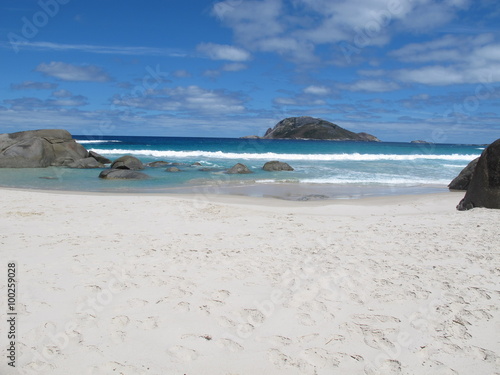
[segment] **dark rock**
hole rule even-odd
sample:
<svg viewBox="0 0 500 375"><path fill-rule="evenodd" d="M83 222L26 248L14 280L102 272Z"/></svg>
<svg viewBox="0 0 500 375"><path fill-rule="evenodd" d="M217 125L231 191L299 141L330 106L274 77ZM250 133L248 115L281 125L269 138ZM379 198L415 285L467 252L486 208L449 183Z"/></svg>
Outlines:
<svg viewBox="0 0 500 375"><path fill-rule="evenodd" d="M42 129L6 134L0 134L0 168L41 168L51 166L61 166L88 157L88 151L74 140L69 132L59 129Z"/></svg>
<svg viewBox="0 0 500 375"><path fill-rule="evenodd" d="M305 116L301 117L295 117L287 118L281 121L273 128L268 129L263 138L266 139L304 139L327 140L344 140L367 141L372 141L379 140L375 137L366 133L358 134L347 130L333 123L317 118Z"/></svg>
<svg viewBox="0 0 500 375"><path fill-rule="evenodd" d="M310 194L308 195L302 196L296 200L300 201L312 201L329 199L330 197L326 195L318 194Z"/></svg>
<svg viewBox="0 0 500 375"><path fill-rule="evenodd" d="M172 167L168 168L164 171L169 172L180 172L181 170L179 168L175 167Z"/></svg>
<svg viewBox="0 0 500 375"><path fill-rule="evenodd" d="M147 174L133 170L123 169L108 169L103 171L99 174L99 178L106 179L117 179L138 180L145 180L151 178Z"/></svg>
<svg viewBox="0 0 500 375"><path fill-rule="evenodd" d="M479 159L479 157L470 162L459 174L459 175L452 180L448 186L449 190L467 190L473 175L476 166Z"/></svg>
<svg viewBox="0 0 500 375"><path fill-rule="evenodd" d="M202 164L198 162L194 162L196 163L191 164L191 166L202 166Z"/></svg>
<svg viewBox="0 0 500 375"><path fill-rule="evenodd" d="M105 168L104 164L98 162L96 159L92 157L87 157L89 158L80 159L71 163L67 164L67 167L72 168L86 169L95 168Z"/></svg>
<svg viewBox="0 0 500 375"><path fill-rule="evenodd" d="M225 172L228 174L245 174L254 173L248 169L248 167L243 164L239 163L238 163L232 167L228 170Z"/></svg>
<svg viewBox="0 0 500 375"><path fill-rule="evenodd" d="M459 210L467 210L476 207L495 208L500 209L500 138L486 148L482 153L478 161L465 196L456 208Z"/></svg>
<svg viewBox="0 0 500 375"><path fill-rule="evenodd" d="M293 171L294 169L288 164L284 162L276 161L269 161L271 162L266 162L262 168L263 170L268 171Z"/></svg>
<svg viewBox="0 0 500 375"><path fill-rule="evenodd" d="M156 161L145 164L149 167L157 168L161 167L164 167L171 164L170 162L162 161Z"/></svg>
<svg viewBox="0 0 500 375"><path fill-rule="evenodd" d="M112 163L111 168L116 169L141 170L145 168L142 162L138 159L133 156L129 155L125 155L117 159Z"/></svg>
<svg viewBox="0 0 500 375"><path fill-rule="evenodd" d="M89 157L91 157L98 161L99 163L104 164L109 164L113 162L109 159L93 151L89 151Z"/></svg>

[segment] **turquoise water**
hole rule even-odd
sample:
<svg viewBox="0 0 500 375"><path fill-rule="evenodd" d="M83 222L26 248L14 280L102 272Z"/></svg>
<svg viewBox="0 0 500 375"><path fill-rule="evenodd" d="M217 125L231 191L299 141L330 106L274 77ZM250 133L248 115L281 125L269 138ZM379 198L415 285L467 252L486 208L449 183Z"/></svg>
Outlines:
<svg viewBox="0 0 500 375"><path fill-rule="evenodd" d="M322 194L330 197L341 191L357 191L356 196L369 195L376 191L382 194L395 194L405 191L445 190L446 186L471 160L480 155L485 146L471 145L391 143L288 140L272 140L154 137L129 137L109 136L105 137L73 136L78 142L112 160L127 154L134 155L145 163L161 160L174 163L183 172L171 173L165 172L165 168L148 168L143 171L152 177L148 181L108 181L97 178L100 170L80 170L64 168L29 169L0 169L0 185L14 187L91 191L192 192L202 188L214 192L232 192L237 187L243 195L250 191L268 191L270 186L287 186L314 194ZM263 163L271 160L279 160L289 163L295 170L291 172L267 172L262 170ZM223 172L238 162L247 165L254 173L246 175L228 175ZM191 166L199 162L202 166Z"/></svg>

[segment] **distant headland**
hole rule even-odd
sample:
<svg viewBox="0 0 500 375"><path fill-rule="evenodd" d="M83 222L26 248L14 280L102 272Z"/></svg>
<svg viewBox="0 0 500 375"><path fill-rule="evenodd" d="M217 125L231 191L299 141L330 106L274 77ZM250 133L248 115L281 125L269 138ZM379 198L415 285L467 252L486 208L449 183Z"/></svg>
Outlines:
<svg viewBox="0 0 500 375"><path fill-rule="evenodd" d="M320 140L332 140L343 141L345 140L360 141L381 142L378 138L368 133L354 133L335 124L319 118L315 118L307 116L295 117L286 118L277 123L273 128L269 128L263 137L256 136L256 135L241 137L249 139L297 139Z"/></svg>

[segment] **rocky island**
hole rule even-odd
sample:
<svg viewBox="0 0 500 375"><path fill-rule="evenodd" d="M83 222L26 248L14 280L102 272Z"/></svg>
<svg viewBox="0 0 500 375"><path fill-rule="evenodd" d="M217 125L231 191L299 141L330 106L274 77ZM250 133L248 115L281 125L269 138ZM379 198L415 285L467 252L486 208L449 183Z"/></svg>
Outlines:
<svg viewBox="0 0 500 375"><path fill-rule="evenodd" d="M347 140L358 141L369 141L380 142L379 138L367 133L354 133L328 121L318 118L306 116L300 117L292 117L284 119L276 124L273 128L268 129L262 139L297 139L320 140L332 140L343 141ZM247 136L246 138L261 138L256 136Z"/></svg>

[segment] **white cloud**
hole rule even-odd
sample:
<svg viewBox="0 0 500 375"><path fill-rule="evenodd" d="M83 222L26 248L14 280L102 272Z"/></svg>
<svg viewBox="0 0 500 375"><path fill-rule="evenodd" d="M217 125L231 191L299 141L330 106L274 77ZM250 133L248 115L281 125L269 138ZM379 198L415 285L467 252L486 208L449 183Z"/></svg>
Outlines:
<svg viewBox="0 0 500 375"><path fill-rule="evenodd" d="M340 84L337 86L341 89L351 91L374 92L385 92L398 90L400 88L398 84L394 82L390 82L381 80L360 80L355 82L346 84Z"/></svg>
<svg viewBox="0 0 500 375"><path fill-rule="evenodd" d="M471 0L398 0L394 1L380 0L296 0L290 3L283 0L264 0L256 1L226 0L215 4L212 13L233 30L236 41L247 49L252 50L278 53L298 63L315 61L316 47L325 44L335 44L344 41L359 47L386 45L394 34L427 32L443 25L453 19L458 11L467 8Z"/></svg>
<svg viewBox="0 0 500 375"><path fill-rule="evenodd" d="M106 82L111 80L109 75L99 67L92 65L85 65L79 66L61 62L54 62L54 61L47 64L43 63L37 66L35 70L44 74L44 75L54 77L66 81L78 81L101 82Z"/></svg>
<svg viewBox="0 0 500 375"><path fill-rule="evenodd" d="M160 90L153 90L147 91L145 96L129 97L116 95L112 100L113 105L160 111L182 111L218 114L231 113L237 113L245 110L242 99L233 93L229 93L223 90L209 90L193 85L192 86L171 88L167 88Z"/></svg>
<svg viewBox="0 0 500 375"><path fill-rule="evenodd" d="M305 88L304 91L305 94L320 95L327 95L330 93L330 89L324 86L318 86L312 85Z"/></svg>
<svg viewBox="0 0 500 375"><path fill-rule="evenodd" d="M187 55L182 51L168 48L145 47L139 46L105 46L82 44L66 44L40 41L42 42L24 42L18 46L23 49L38 51L75 51L88 53L101 54L126 55L162 56L177 57L183 57ZM0 48L13 48L9 43L0 42Z"/></svg>
<svg viewBox="0 0 500 375"><path fill-rule="evenodd" d="M251 57L250 53L243 49L233 46L227 45L223 45L211 43L202 43L197 46L197 50L202 53L206 55L210 58L214 60L226 60L240 62L244 61L248 61Z"/></svg>
<svg viewBox="0 0 500 375"><path fill-rule="evenodd" d="M19 84L11 84L11 89L16 90L46 90L53 89L57 88L58 85L53 83L45 82L23 81L25 82L23 82Z"/></svg>
<svg viewBox="0 0 500 375"><path fill-rule="evenodd" d="M72 97L73 95L72 93L67 90L62 89L60 90L54 91L52 94L53 97L61 98L65 98Z"/></svg>
<svg viewBox="0 0 500 375"><path fill-rule="evenodd" d="M433 85L445 85L475 83L489 84L500 81L500 43L495 42L493 35L489 34L482 34L477 36L465 38L459 38L453 35L447 35L442 38L427 42L410 44L392 53L392 55L401 61L421 65L421 66L396 70L393 74L399 81L406 82Z"/></svg>

